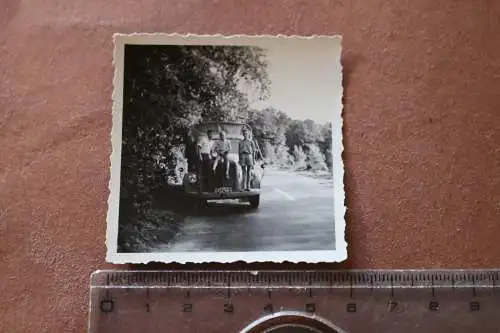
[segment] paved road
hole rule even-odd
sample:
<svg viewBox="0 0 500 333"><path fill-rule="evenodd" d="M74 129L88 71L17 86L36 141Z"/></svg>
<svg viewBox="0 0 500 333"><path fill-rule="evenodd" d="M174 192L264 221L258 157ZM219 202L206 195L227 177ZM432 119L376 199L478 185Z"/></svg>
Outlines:
<svg viewBox="0 0 500 333"><path fill-rule="evenodd" d="M210 203L206 209L197 216L188 216L173 244L169 246L163 246L153 251L162 252L219 251L272 251L303 250L329 250L334 248L333 187L331 180L317 179L289 172L271 169L267 169L262 184L260 207L256 210L250 210L245 203L226 202L222 204L218 203Z"/></svg>

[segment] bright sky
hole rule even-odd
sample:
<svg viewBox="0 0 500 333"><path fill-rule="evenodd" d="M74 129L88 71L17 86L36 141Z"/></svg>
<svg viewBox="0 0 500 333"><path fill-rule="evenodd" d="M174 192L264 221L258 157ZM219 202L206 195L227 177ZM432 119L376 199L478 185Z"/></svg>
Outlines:
<svg viewBox="0 0 500 333"><path fill-rule="evenodd" d="M252 44L260 46L268 50L267 59L269 63L268 71L271 82L271 97L266 101L254 103L250 106L259 109L273 105L295 119L311 119L319 123L331 121L332 117L341 111L341 101L342 93L340 56L341 52L340 39L324 38L312 39L272 39L252 40Z"/></svg>

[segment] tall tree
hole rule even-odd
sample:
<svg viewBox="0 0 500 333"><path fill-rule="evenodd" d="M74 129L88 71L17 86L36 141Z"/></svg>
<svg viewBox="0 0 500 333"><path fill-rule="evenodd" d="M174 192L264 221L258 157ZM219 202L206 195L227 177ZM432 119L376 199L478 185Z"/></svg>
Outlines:
<svg viewBox="0 0 500 333"><path fill-rule="evenodd" d="M289 148L294 149L295 146L300 147L304 146L308 141L308 136L306 127L303 121L299 120L292 120L289 125L286 134L286 143Z"/></svg>

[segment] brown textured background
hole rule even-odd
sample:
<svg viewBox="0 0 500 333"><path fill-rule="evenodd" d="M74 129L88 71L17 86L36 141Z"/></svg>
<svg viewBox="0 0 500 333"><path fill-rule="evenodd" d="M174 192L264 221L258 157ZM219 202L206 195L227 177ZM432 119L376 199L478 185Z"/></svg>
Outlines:
<svg viewBox="0 0 500 333"><path fill-rule="evenodd" d="M343 265L320 266L324 268L491 268L500 266L500 4L497 0L397 1L368 0L262 1L219 1L197 0L167 1L114 1L1 0L0 14L0 332L81 332L86 329L89 275L93 270L113 267L105 262L105 223L110 145L112 74L112 33L117 32L167 32L273 34L343 34L343 58L345 82L345 154L349 260ZM224 268L247 268L240 264Z"/></svg>

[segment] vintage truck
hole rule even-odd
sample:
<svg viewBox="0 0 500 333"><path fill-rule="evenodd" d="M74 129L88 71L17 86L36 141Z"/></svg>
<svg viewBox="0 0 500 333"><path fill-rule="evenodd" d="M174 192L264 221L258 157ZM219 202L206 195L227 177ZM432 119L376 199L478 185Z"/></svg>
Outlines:
<svg viewBox="0 0 500 333"><path fill-rule="evenodd" d="M264 174L265 164L262 153L257 141L252 139L257 149L254 158L255 162L251 173L250 190L246 192L243 188L243 174L242 169L239 163L239 156L238 149L239 143L243 138L243 129L245 128L251 133L251 127L244 123L228 122L205 122L195 127L194 131L197 141L200 136L206 135L209 129L213 131L211 139L215 141L220 140L219 135L221 131L225 131L227 139L231 141L231 151L229 154L230 167L229 178L225 178L224 167L223 163L218 164L216 171L204 178L200 168L184 172L182 183L182 189L191 204L198 208L205 206L208 201L217 201L231 199L237 199L241 202L248 202L251 208L255 209L259 207L261 184Z"/></svg>

